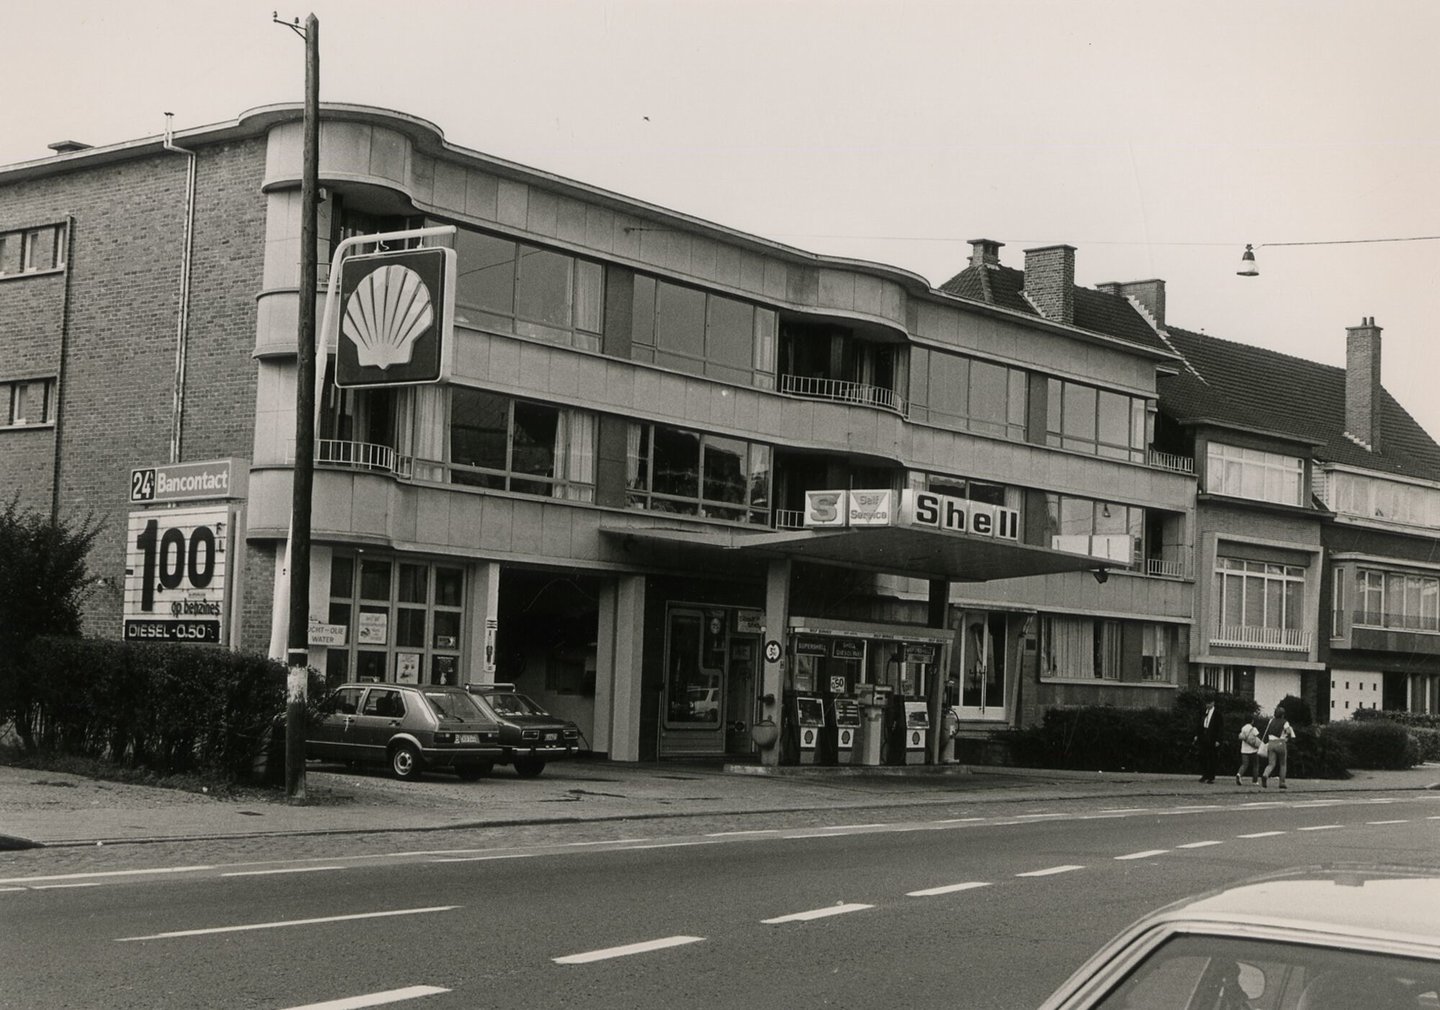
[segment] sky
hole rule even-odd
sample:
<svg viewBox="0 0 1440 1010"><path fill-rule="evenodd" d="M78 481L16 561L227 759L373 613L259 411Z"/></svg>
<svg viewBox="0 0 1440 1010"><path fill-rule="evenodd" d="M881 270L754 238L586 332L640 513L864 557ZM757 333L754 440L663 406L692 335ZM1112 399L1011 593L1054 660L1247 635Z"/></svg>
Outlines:
<svg viewBox="0 0 1440 1010"><path fill-rule="evenodd" d="M1382 382L1437 440L1440 436L1440 7L1430 0L1206 0L1202 3L1146 0L886 0L468 0L321 0L278 11L283 20L320 18L321 100L379 105L436 123L451 142L803 249L904 267L938 286L965 266L974 237L1003 241L1002 263L1023 267L1023 249L1062 242L1075 246L1077 283L1164 278L1170 324L1335 365L1344 365L1345 329L1372 315L1383 330ZM47 144L69 138L100 146L162 133L167 111L179 130L232 120L248 108L303 99L304 43L270 18L276 6L240 0L7 0L0 11L11 97L0 117L0 165L48 156ZM1236 276L1245 244L1254 245L1259 276Z"/></svg>

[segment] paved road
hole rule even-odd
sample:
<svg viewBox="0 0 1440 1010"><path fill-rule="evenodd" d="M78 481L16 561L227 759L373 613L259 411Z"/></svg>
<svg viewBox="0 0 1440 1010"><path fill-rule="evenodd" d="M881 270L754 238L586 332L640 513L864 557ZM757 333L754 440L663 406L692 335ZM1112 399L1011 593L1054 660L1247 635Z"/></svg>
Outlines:
<svg viewBox="0 0 1440 1010"><path fill-rule="evenodd" d="M507 828L362 835L231 838L222 844L266 844L265 859L172 861L218 841L119 846L127 865L49 873L27 853L23 871L0 878L0 951L0 1006L265 1007L396 1005L403 1008L732 1005L1032 1007L1101 941L1140 914L1173 898L1293 863L1359 859L1434 863L1440 856L1440 793L1420 791L1261 794L1233 790L1201 796L992 803L959 802L891 807L864 822L802 814L550 824L544 839L521 840Z"/></svg>

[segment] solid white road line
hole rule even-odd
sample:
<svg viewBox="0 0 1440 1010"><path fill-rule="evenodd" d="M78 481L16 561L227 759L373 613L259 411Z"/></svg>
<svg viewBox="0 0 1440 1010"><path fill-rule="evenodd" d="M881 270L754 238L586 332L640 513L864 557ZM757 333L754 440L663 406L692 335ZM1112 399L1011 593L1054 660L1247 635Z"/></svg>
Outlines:
<svg viewBox="0 0 1440 1010"><path fill-rule="evenodd" d="M0 887L0 892L13 891L19 892L27 890L27 888L23 887Z"/></svg>
<svg viewBox="0 0 1440 1010"><path fill-rule="evenodd" d="M968 882L946 885L909 892L906 896L915 897L926 897L946 894L990 886L989 882Z"/></svg>
<svg viewBox="0 0 1440 1010"><path fill-rule="evenodd" d="M1408 820L1404 819L1395 819L1391 820L1383 820L1367 821L1367 825L1384 825L1408 823Z"/></svg>
<svg viewBox="0 0 1440 1010"><path fill-rule="evenodd" d="M337 865L302 867L247 871L233 871L219 874L223 877L239 877L312 872L335 870L342 870L347 867Z"/></svg>
<svg viewBox="0 0 1440 1010"><path fill-rule="evenodd" d="M452 905L353 914L297 920L285 920L262 923L169 932L149 935L118 938L116 942L125 942L215 934L328 923L420 914L453 910L462 906Z"/></svg>
<svg viewBox="0 0 1440 1010"><path fill-rule="evenodd" d="M1167 853L1169 849L1156 849L1152 850L1146 850L1114 857L1115 860L1132 860L1149 858Z"/></svg>
<svg viewBox="0 0 1440 1010"><path fill-rule="evenodd" d="M81 888L101 886L101 882L96 881L94 882L85 882L65 883L36 885L32 886L31 890L65 889L68 888Z"/></svg>
<svg viewBox="0 0 1440 1010"><path fill-rule="evenodd" d="M1194 849L1213 846L1223 844L1221 840L1204 840L1188 843L1184 843L1177 846L1177 848L1184 849Z"/></svg>
<svg viewBox="0 0 1440 1010"><path fill-rule="evenodd" d="M382 1005L452 991L445 988L419 985L403 988L293 1007L287 1010L358 1010L362 1008Z"/></svg>
<svg viewBox="0 0 1440 1010"><path fill-rule="evenodd" d="M216 867L209 865L196 865L165 868L88 872L30 877L0 878L0 884L20 884L24 885L45 881L55 881L171 873L187 873L211 870Z"/></svg>
<svg viewBox="0 0 1440 1010"><path fill-rule="evenodd" d="M454 863L478 861L486 861L507 859L526 858L540 855L540 853L524 852L520 853L512 853L459 857L449 857L435 858L429 861L437 863Z"/></svg>
<svg viewBox="0 0 1440 1010"><path fill-rule="evenodd" d="M1015 874L1016 877L1038 877L1059 874L1084 869L1083 865L1061 865L1044 869L1024 872Z"/></svg>
<svg viewBox="0 0 1440 1010"><path fill-rule="evenodd" d="M1300 831L1318 831L1342 828L1344 826L1340 824L1328 824L1322 825L1301 827L1296 830Z"/></svg>
<svg viewBox="0 0 1440 1010"><path fill-rule="evenodd" d="M703 937L683 936L670 937L565 956L553 958L552 962L560 964L579 964L638 954L703 941Z"/></svg>
<svg viewBox="0 0 1440 1010"><path fill-rule="evenodd" d="M728 837L770 834L777 833L778 829L749 829L745 830L738 830L707 833L705 837Z"/></svg>
<svg viewBox="0 0 1440 1010"><path fill-rule="evenodd" d="M1236 838L1249 839L1268 837L1282 835L1286 833L1285 831L1275 830L1236 835Z"/></svg>
<svg viewBox="0 0 1440 1010"><path fill-rule="evenodd" d="M869 909L873 905L852 903L848 904L844 903L768 919L760 920L764 924L776 924L799 921L807 921Z"/></svg>

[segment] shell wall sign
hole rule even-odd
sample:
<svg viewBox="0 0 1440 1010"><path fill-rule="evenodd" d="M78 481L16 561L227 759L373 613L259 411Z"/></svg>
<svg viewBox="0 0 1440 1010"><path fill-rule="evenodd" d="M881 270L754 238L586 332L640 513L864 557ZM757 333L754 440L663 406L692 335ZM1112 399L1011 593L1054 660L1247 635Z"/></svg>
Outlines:
<svg viewBox="0 0 1440 1010"><path fill-rule="evenodd" d="M455 251L437 247L349 257L341 264L336 349L336 385L343 387L425 383L439 382L448 376L455 268Z"/></svg>

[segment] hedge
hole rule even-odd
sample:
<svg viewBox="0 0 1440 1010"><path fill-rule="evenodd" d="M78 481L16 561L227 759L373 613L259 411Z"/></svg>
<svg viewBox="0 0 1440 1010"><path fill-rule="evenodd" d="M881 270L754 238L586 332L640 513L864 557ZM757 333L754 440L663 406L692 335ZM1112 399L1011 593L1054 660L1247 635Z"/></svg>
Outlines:
<svg viewBox="0 0 1440 1010"><path fill-rule="evenodd" d="M270 739L270 728L285 709L287 667L263 656L194 645L118 642L111 640L48 637L34 640L18 669L26 680L34 703L23 716L39 750L101 759L162 774L196 773L230 781L252 778ZM324 680L311 670L311 697L318 699Z"/></svg>

